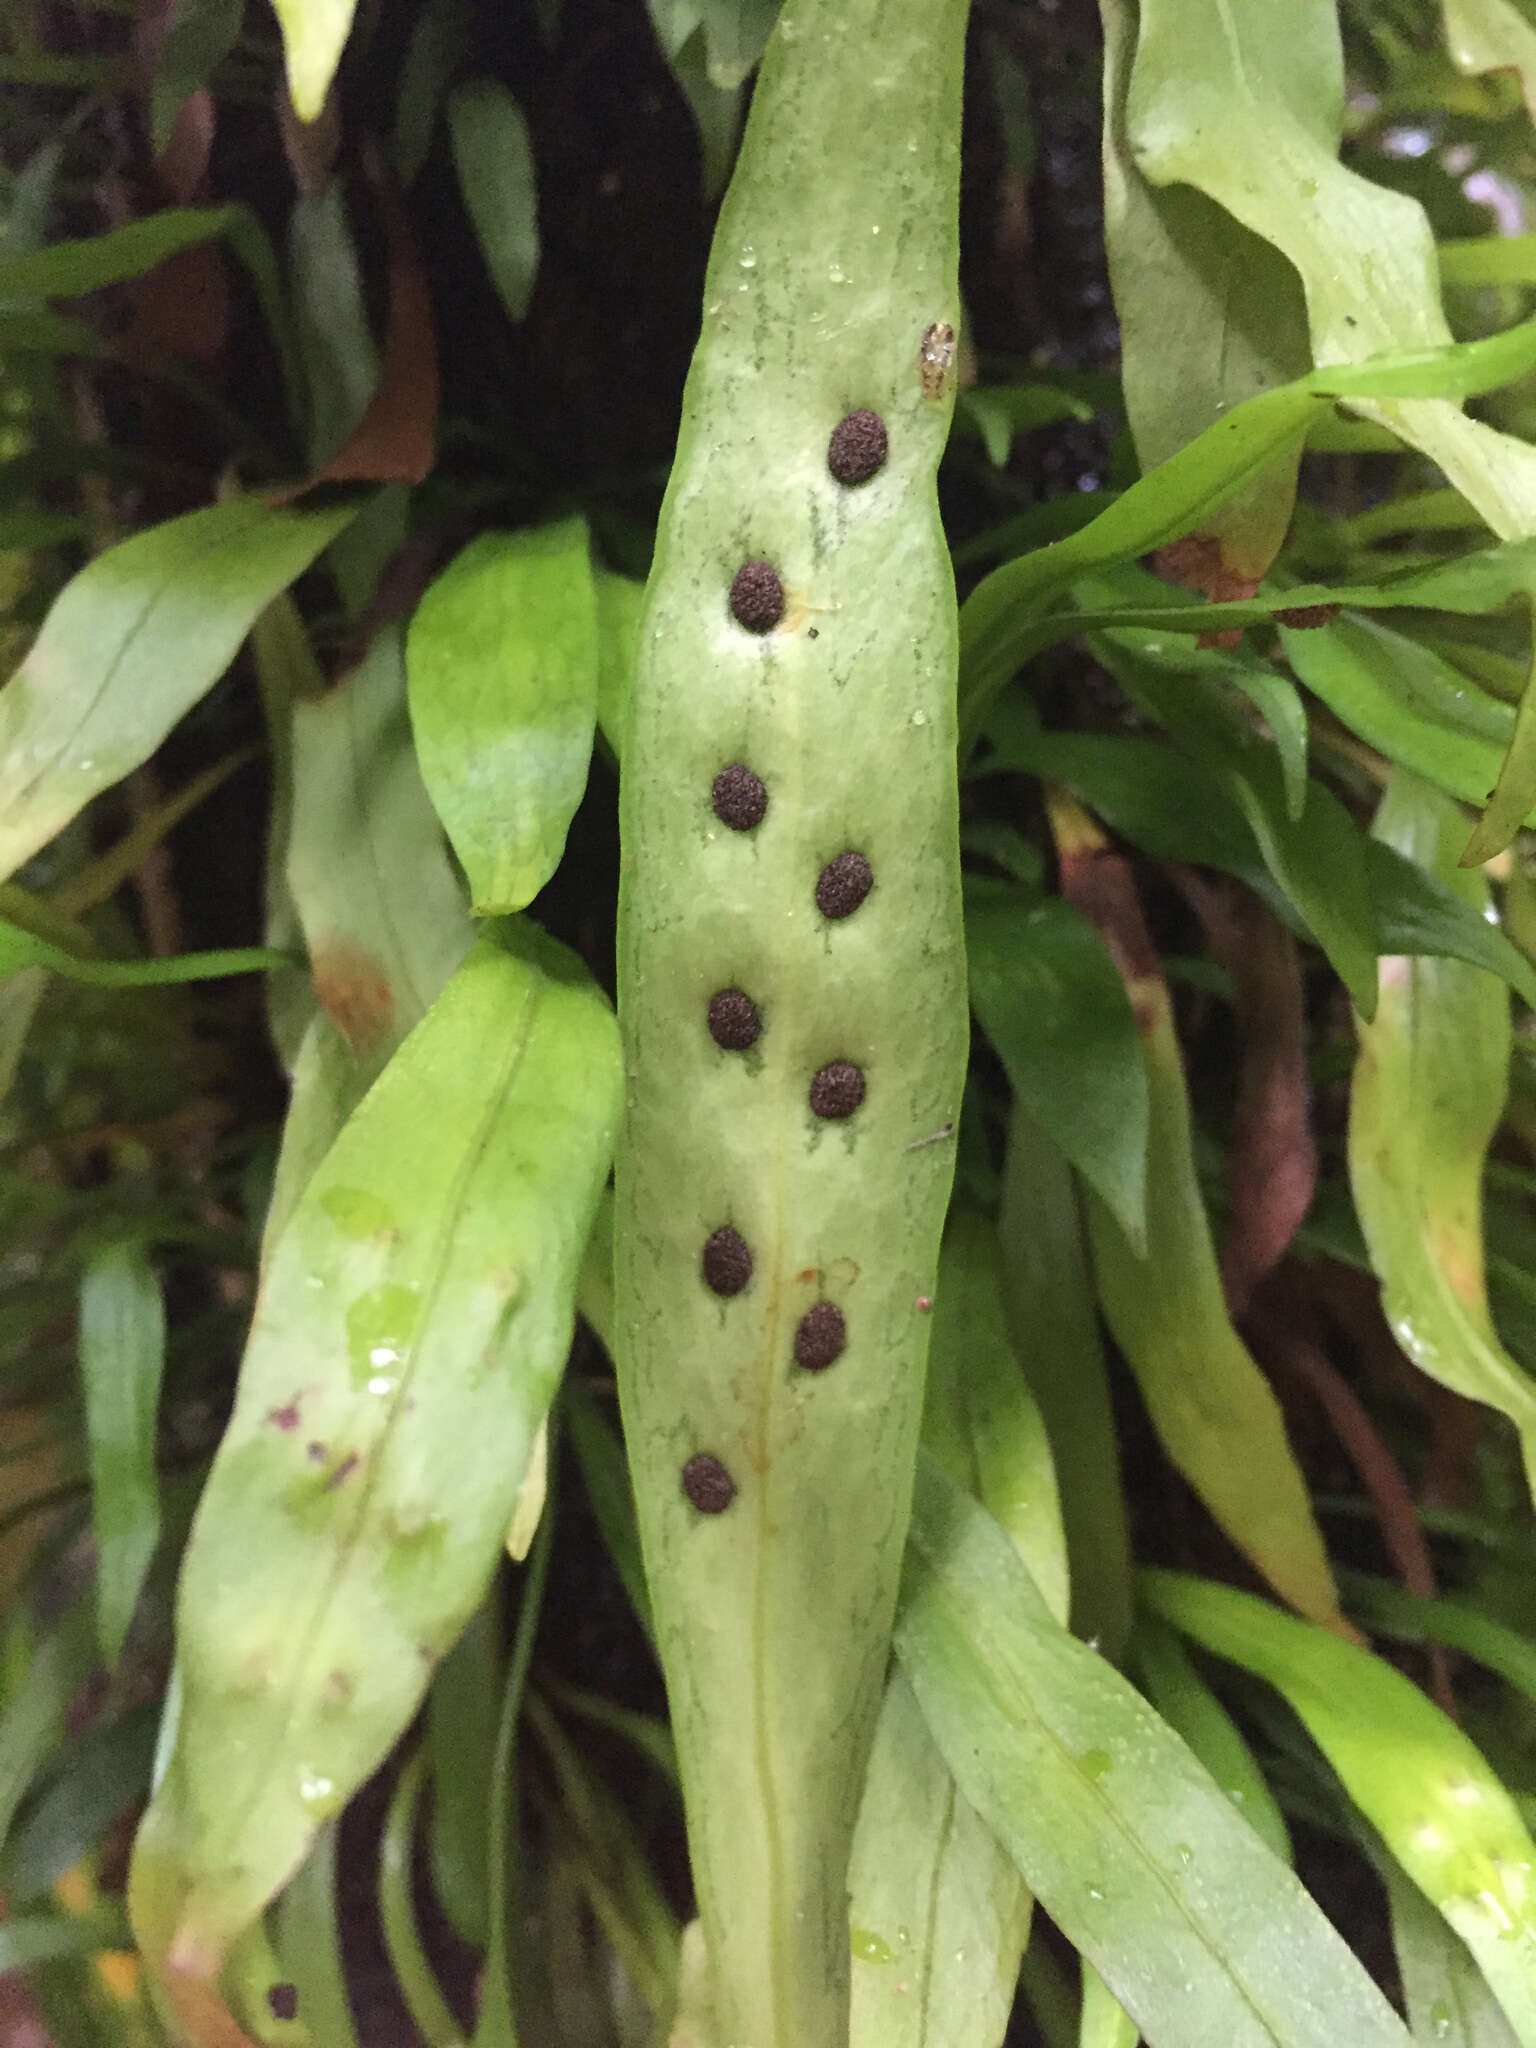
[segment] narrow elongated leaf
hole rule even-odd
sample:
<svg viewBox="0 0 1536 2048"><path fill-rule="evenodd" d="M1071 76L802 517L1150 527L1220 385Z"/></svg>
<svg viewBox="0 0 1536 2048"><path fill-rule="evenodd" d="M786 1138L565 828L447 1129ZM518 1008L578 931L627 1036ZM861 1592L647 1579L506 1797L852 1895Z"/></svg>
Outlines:
<svg viewBox="0 0 1536 2048"><path fill-rule="evenodd" d="M1126 136L1125 94L1135 42L1136 9L1122 0L1105 5L1104 161L1106 246L1122 349L1122 377L1127 415L1143 470L1150 470L1253 393L1296 379L1311 368L1304 305L1295 271L1274 249L1189 185L1157 189L1138 168ZM1206 596L1223 595L1265 573L1285 536L1295 495L1299 447L1262 470L1249 485L1214 510L1203 526L1208 548Z"/></svg>
<svg viewBox="0 0 1536 2048"><path fill-rule="evenodd" d="M306 1029L294 1065L294 1085L267 1225L269 1239L282 1224L312 1170L388 1058L426 1013L470 943L472 927L415 759L407 720L401 634L393 627L376 635L363 662L341 687L291 706L292 791L291 824L283 859L284 890L309 947L312 983L321 1008Z"/></svg>
<svg viewBox="0 0 1536 2048"><path fill-rule="evenodd" d="M1012 1855L1025 1881L1064 1933L1090 1960L1153 2048L1335 2048L1404 2048L1407 2036L1378 1991L1289 1871L1266 1848L1187 1749L1111 1666L1053 1622L1012 1546L990 1518L925 1457L919 1466L896 1648L931 1732L963 1792Z"/></svg>
<svg viewBox="0 0 1536 2048"><path fill-rule="evenodd" d="M1066 1158L1028 1114L1016 1103L1010 1121L998 1231L1001 1254L997 1274L1008 1331L1046 1425L1058 1487L1067 1554L1072 1627L1114 1661L1121 1655L1130 1624L1130 1553L1114 1419L1077 1186Z"/></svg>
<svg viewBox="0 0 1536 2048"><path fill-rule="evenodd" d="M598 702L599 645L597 607L584 520L574 519L525 533L482 535L463 551L427 592L412 622L407 645L409 696L417 754L429 793L468 876L477 914L524 909L553 873L586 782Z"/></svg>
<svg viewBox="0 0 1536 2048"><path fill-rule="evenodd" d="M1084 916L1057 898L1032 906L1022 900L970 905L965 923L972 1006L1003 1062L1018 1100L1104 1199L1133 1244L1144 1239L1148 1089L1141 1043L1125 986L1102 942Z"/></svg>
<svg viewBox="0 0 1536 2048"><path fill-rule="evenodd" d="M1236 1662L1278 1688L1307 1727L1359 1807L1407 1873L1471 1949L1520 2042L1536 2043L1536 1851L1512 1798L1468 1737L1416 1687L1386 1661L1234 1589L1168 1571L1144 1571L1138 1581L1144 1599L1156 1612L1212 1652Z"/></svg>
<svg viewBox="0 0 1536 2048"><path fill-rule="evenodd" d="M138 1809L147 1794L158 1719L158 1702L146 1702L107 1724L73 1738L6 1843L0 1862L0 1879L10 1902L37 1900L101 1844L112 1822Z"/></svg>
<svg viewBox="0 0 1536 2048"><path fill-rule="evenodd" d="M315 122L322 110L352 24L355 0L273 0L283 34L285 63L291 100L300 121Z"/></svg>
<svg viewBox="0 0 1536 2048"><path fill-rule="evenodd" d="M355 507L340 505L321 510L276 509L253 499L235 499L148 529L101 555L73 578L55 602L25 662L0 694L0 876L11 874L97 795L150 756L173 725L220 678L263 606L295 579L352 519Z"/></svg>
<svg viewBox="0 0 1536 2048"><path fill-rule="evenodd" d="M1375 1020L1359 1025L1360 1049L1351 1092L1349 1147L1351 1186L1374 1270L1382 1282L1384 1314L1404 1352L1429 1376L1506 1414L1520 1432L1528 1479L1536 1487L1536 1386L1498 1342L1487 1301L1482 1236L1482 1176L1487 1151L1506 1099L1511 1040L1508 995L1499 982L1460 961L1387 957L1381 963L1381 992ZM1486 882L1454 865L1463 824L1454 804L1399 771L1379 809L1373 830L1386 842L1431 870L1476 910L1487 902Z"/></svg>
<svg viewBox="0 0 1536 2048"><path fill-rule="evenodd" d="M104 960L76 955L0 918L0 974L8 975L30 967L44 967L69 980L97 987L141 987L169 985L252 972L290 968L296 964L289 956L263 947L229 949L142 960Z"/></svg>
<svg viewBox="0 0 1536 2048"><path fill-rule="evenodd" d="M448 118L460 188L492 282L512 322L524 320L532 295L540 257L536 170L526 118L511 91L494 79L478 79L456 89L448 101Z"/></svg>
<svg viewBox="0 0 1536 2048"><path fill-rule="evenodd" d="M966 601L961 617L961 759L965 761L999 690L1041 643L1036 626L1054 597L1089 572L1146 552L1195 529L1220 504L1302 440L1335 398L1465 398L1524 372L1536 359L1536 323L1528 323L1485 341L1383 353L1364 364L1326 367L1243 402L1114 500L1097 518L1052 545L1005 563L982 580Z"/></svg>
<svg viewBox="0 0 1536 2048"><path fill-rule="evenodd" d="M1177 1635L1156 1620L1140 1617L1134 1642L1135 1665L1144 1690L1162 1717L1181 1737L1278 1858L1289 1864L1292 1859L1288 1830L1275 1798L1239 1729L1195 1670Z"/></svg>
<svg viewBox="0 0 1536 2048"><path fill-rule="evenodd" d="M1107 1321L1136 1378L1165 1449L1224 1529L1280 1592L1303 1612L1330 1623L1338 1620L1337 1592L1303 1479L1290 1447L1279 1406L1262 1373L1229 1320L1209 1225L1195 1172L1187 1096L1166 986L1159 979L1139 981L1132 991L1143 1026L1151 1094L1146 1251L1141 1257L1101 1198L1087 1194L1089 1232L1100 1299Z"/></svg>
<svg viewBox="0 0 1536 2048"><path fill-rule="evenodd" d="M1437 346L1448 341L1429 222L1416 202L1345 167L1339 160L1344 104L1343 60L1337 11L1331 0L1298 0L1281 10L1262 0L1226 0L1219 36L1211 36L1204 0L1141 0L1137 50L1128 93L1127 134L1140 171L1157 185L1194 185L1289 259L1302 279L1315 361L1358 364L1393 348ZM1368 409L1431 459L1500 535L1530 533L1536 524L1536 451L1464 415L1444 399L1378 403Z"/></svg>
<svg viewBox="0 0 1536 2048"><path fill-rule="evenodd" d="M160 49L150 95L151 141L156 154L165 151L181 109L194 92L206 85L239 36L244 16L244 0L177 0Z"/></svg>
<svg viewBox="0 0 1536 2048"><path fill-rule="evenodd" d="M849 2048L996 2048L1006 2030L1033 1903L1011 1860L958 1787L932 1738L905 1674L898 1668L890 1676L874 1742L849 1871L852 1978Z"/></svg>
<svg viewBox="0 0 1536 2048"><path fill-rule="evenodd" d="M1515 2048L1515 2037L1467 1946L1390 1860L1384 1859L1383 1874L1388 1893L1393 1941L1413 2040L1427 2048Z"/></svg>
<svg viewBox="0 0 1536 2048"><path fill-rule="evenodd" d="M139 1248L116 1244L93 1256L82 1277L80 1305L80 1362L91 1463L93 1519L98 1555L97 1586L98 1629L103 1658L111 1666L121 1649L158 1538L161 1510L155 1458L157 1414L165 1348L164 1311L157 1279Z"/></svg>
<svg viewBox="0 0 1536 2048"><path fill-rule="evenodd" d="M957 1788L923 1721L906 1678L898 1668L889 1675L849 1865L853 1968L851 2048L997 2048L1007 2024L1033 1904L1010 1859ZM977 1211L963 1207L951 1216L942 1248L923 1427L924 1441L955 1482L982 1501L1006 1529L1057 1619L1064 1621L1067 1607L1067 1561L1051 1456L1040 1415L1010 1348L998 1287L999 1247L994 1229Z"/></svg>
<svg viewBox="0 0 1536 2048"><path fill-rule="evenodd" d="M231 1421L204 1493L184 1566L177 1617L182 1700L168 1763L139 1837L130 1897L136 1928L169 2024L185 2033L218 2004L213 1982L231 1943L301 1860L316 1830L390 1747L483 1591L570 1340L576 1270L608 1163L618 1108L618 1051L612 1015L583 968L530 927L489 931L328 1152L272 1250Z"/></svg>

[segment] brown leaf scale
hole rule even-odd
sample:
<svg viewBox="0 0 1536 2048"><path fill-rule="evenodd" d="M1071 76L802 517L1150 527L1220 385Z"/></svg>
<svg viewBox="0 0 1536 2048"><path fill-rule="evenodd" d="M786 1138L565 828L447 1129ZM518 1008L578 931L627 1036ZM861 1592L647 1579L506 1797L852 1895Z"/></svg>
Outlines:
<svg viewBox="0 0 1536 2048"><path fill-rule="evenodd" d="M814 1114L825 1119L844 1119L853 1114L863 1103L866 1090L865 1078L860 1068L848 1061L836 1061L827 1064L816 1074L811 1084L809 1095L810 1106Z"/></svg>
<svg viewBox="0 0 1536 2048"><path fill-rule="evenodd" d="M867 482L885 463L888 453L888 437L884 422L876 412L866 408L850 412L833 431L828 446L828 467L835 480L849 488Z"/></svg>
<svg viewBox="0 0 1536 2048"><path fill-rule="evenodd" d="M801 1317L796 1330L794 1349L795 1361L806 1370L820 1371L831 1365L843 1354L847 1339L846 1321L842 1310L833 1302L823 1301L817 1303Z"/></svg>
<svg viewBox="0 0 1536 2048"><path fill-rule="evenodd" d="M745 630L761 635L771 631L781 620L785 607L785 594L778 572L767 561L753 560L745 563L739 568L732 582L729 601L732 614Z"/></svg>
<svg viewBox="0 0 1536 2048"><path fill-rule="evenodd" d="M299 2007L298 1989L293 1983L284 1982L271 1984L267 1991L267 2002L273 2018L280 2021L291 2022L297 2018Z"/></svg>
<svg viewBox="0 0 1536 2048"><path fill-rule="evenodd" d="M701 1262L704 1280L714 1293L724 1296L733 1296L743 1291L751 1280L753 1269L752 1254L744 1238L731 1226L722 1226L714 1231L704 1244Z"/></svg>
<svg viewBox="0 0 1536 2048"><path fill-rule="evenodd" d="M841 919L848 916L861 905L871 888L873 879L871 866L864 854L854 851L845 851L823 867L816 886L815 897L818 908L829 919Z"/></svg>
<svg viewBox="0 0 1536 2048"><path fill-rule="evenodd" d="M720 991L709 1002L707 1017L709 1032L717 1045L728 1051L746 1050L755 1043L761 1031L761 1020L756 1006L742 990L733 988Z"/></svg>
<svg viewBox="0 0 1536 2048"><path fill-rule="evenodd" d="M712 807L719 820L735 831L748 831L756 828L765 816L768 800L766 787L758 776L744 764L732 763L721 769L715 777L712 787Z"/></svg>
<svg viewBox="0 0 1536 2048"><path fill-rule="evenodd" d="M702 1452L693 1455L684 1466L682 1472L682 1487L689 1501L700 1513L717 1514L726 1510L735 1498L736 1485L725 1465L712 1454Z"/></svg>

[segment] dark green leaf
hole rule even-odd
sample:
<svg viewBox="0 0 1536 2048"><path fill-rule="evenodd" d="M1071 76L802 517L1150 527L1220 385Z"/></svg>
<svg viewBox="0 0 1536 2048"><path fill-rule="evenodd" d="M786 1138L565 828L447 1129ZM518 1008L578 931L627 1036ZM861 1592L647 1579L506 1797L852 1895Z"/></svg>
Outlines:
<svg viewBox="0 0 1536 2048"><path fill-rule="evenodd" d="M98 1554L97 1585L98 1627L103 1658L110 1667L118 1658L160 1532L160 1503L155 1457L158 1407L165 1348L165 1319L158 1280L137 1247L113 1244L90 1259L81 1281L79 1343L92 1479L93 1517Z"/></svg>
<svg viewBox="0 0 1536 2048"><path fill-rule="evenodd" d="M510 319L516 324L525 318L532 295L540 257L536 168L525 116L511 92L497 81L485 77L456 88L448 102L448 117L460 186L490 277Z"/></svg>
<svg viewBox="0 0 1536 2048"><path fill-rule="evenodd" d="M919 1466L896 1648L931 1731L961 1789L1013 1857L1025 1881L1068 1939L1085 1954L1155 2048L1339 2048L1405 2048L1406 2036L1385 2001L1290 1872L1272 1855L1186 1748L1110 1665L1052 1621L1014 1548L991 1519L925 1458Z"/></svg>
<svg viewBox="0 0 1536 2048"><path fill-rule="evenodd" d="M1131 1239L1139 1243L1143 1235L1146 1175L1147 1083L1140 1039L1122 978L1091 925L1067 903L1054 899L1030 908L1019 900L973 905L967 911L966 930L972 1006L1004 1062L1019 1101L1102 1196Z"/></svg>

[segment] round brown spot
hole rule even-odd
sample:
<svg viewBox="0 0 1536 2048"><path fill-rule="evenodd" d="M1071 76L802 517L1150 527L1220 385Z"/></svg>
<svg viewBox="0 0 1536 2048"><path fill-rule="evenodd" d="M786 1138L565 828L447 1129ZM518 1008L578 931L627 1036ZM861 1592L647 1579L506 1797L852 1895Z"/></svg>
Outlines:
<svg viewBox="0 0 1536 2048"><path fill-rule="evenodd" d="M848 414L832 432L828 449L828 467L835 480L846 486L855 486L870 480L885 463L888 453L888 437L884 422L874 410L860 409Z"/></svg>
<svg viewBox="0 0 1536 2048"><path fill-rule="evenodd" d="M761 1021L757 1007L742 990L733 988L720 991L714 995L709 1003L707 1017L709 1031L716 1044L726 1051L742 1051L752 1046L760 1035Z"/></svg>
<svg viewBox="0 0 1536 2048"><path fill-rule="evenodd" d="M761 823L767 809L768 797L765 785L751 769L740 763L732 763L721 769L714 778L712 789L712 803L716 816L732 830L751 831Z"/></svg>
<svg viewBox="0 0 1536 2048"><path fill-rule="evenodd" d="M297 2018L299 2004L297 1987L291 1981L270 1984L267 1990L267 2002L272 2016L279 2021L290 2022Z"/></svg>
<svg viewBox="0 0 1536 2048"><path fill-rule="evenodd" d="M870 863L864 855L856 851L845 851L837 856L823 868L817 882L815 896L818 909L829 919L844 919L860 906L870 891L873 879Z"/></svg>
<svg viewBox="0 0 1536 2048"><path fill-rule="evenodd" d="M865 1079L861 1069L849 1061L834 1061L821 1068L812 1081L809 1093L810 1107L817 1116L827 1119L842 1119L851 1116L863 1103L865 1096Z"/></svg>
<svg viewBox="0 0 1536 2048"><path fill-rule="evenodd" d="M738 570L731 585L729 601L733 616L744 629L757 634L766 634L779 624L784 612L785 600L783 586L776 569L766 561L755 560L744 563Z"/></svg>
<svg viewBox="0 0 1536 2048"><path fill-rule="evenodd" d="M682 1487L689 1501L701 1513L718 1514L726 1510L735 1498L736 1485L725 1465L714 1455L700 1452L692 1456L682 1468Z"/></svg>
<svg viewBox="0 0 1536 2048"><path fill-rule="evenodd" d="M832 1302L822 1301L817 1303L800 1318L795 1334L794 1351L796 1362L807 1370L819 1371L833 1364L845 1350L847 1336L846 1323L842 1310Z"/></svg>
<svg viewBox="0 0 1536 2048"><path fill-rule="evenodd" d="M721 1226L710 1235L703 1248L701 1264L705 1281L714 1292L723 1296L733 1296L744 1290L751 1279L753 1268L752 1254L744 1238L731 1226Z"/></svg>

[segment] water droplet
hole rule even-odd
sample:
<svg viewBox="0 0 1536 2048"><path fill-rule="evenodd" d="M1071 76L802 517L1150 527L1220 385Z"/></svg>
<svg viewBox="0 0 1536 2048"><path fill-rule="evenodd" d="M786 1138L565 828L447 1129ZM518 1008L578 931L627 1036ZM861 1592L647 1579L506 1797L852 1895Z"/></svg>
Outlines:
<svg viewBox="0 0 1536 2048"><path fill-rule="evenodd" d="M367 1392L377 1396L384 1396L393 1392L398 1383L394 1377L387 1375L376 1375L368 1379Z"/></svg>
<svg viewBox="0 0 1536 2048"><path fill-rule="evenodd" d="M837 284L845 283L850 281L847 275L839 264L835 262L829 267L828 276L830 283Z"/></svg>
<svg viewBox="0 0 1536 2048"><path fill-rule="evenodd" d="M854 1958L873 1964L887 1964L894 1961L894 1952L881 1936L868 1930L853 1928L850 1935L851 1952Z"/></svg>
<svg viewBox="0 0 1536 2048"><path fill-rule="evenodd" d="M1102 1778L1112 1767L1113 1759L1109 1752L1100 1748L1094 1748L1084 1753L1078 1760L1078 1765L1084 1776L1092 1782Z"/></svg>
<svg viewBox="0 0 1536 2048"><path fill-rule="evenodd" d="M389 1362L397 1362L411 1345L421 1306L415 1289L400 1283L386 1283L361 1293L350 1305L345 1316L352 1383L357 1387L367 1385L380 1361L377 1354L386 1349L390 1355Z"/></svg>
<svg viewBox="0 0 1536 2048"><path fill-rule="evenodd" d="M928 714L919 708L912 713L910 722L913 727L920 728L925 727L928 722Z"/></svg>
<svg viewBox="0 0 1536 2048"><path fill-rule="evenodd" d="M1087 1899L1095 1903L1102 1903L1106 1897L1103 1888L1093 1884L1085 1887Z"/></svg>
<svg viewBox="0 0 1536 2048"><path fill-rule="evenodd" d="M757 260L754 250L749 246L744 248L739 258L739 267L746 271L755 268Z"/></svg>
<svg viewBox="0 0 1536 2048"><path fill-rule="evenodd" d="M1190 1865L1194 1858L1194 1851L1189 1844L1181 1842L1176 1846L1176 1853L1180 1862L1186 1866Z"/></svg>
<svg viewBox="0 0 1536 2048"><path fill-rule="evenodd" d="M909 1930L904 1926L897 1929L897 1941L899 1946L904 1948L910 1945L911 1938Z"/></svg>
<svg viewBox="0 0 1536 2048"><path fill-rule="evenodd" d="M335 1787L333 1781L327 1777L306 1770L299 1779L298 1795L302 1803L311 1808L322 1806L335 1798Z"/></svg>
<svg viewBox="0 0 1536 2048"><path fill-rule="evenodd" d="M1448 2005L1442 2000L1436 2000L1431 2008L1430 2017L1433 2033L1438 2038L1445 2038L1451 2032L1452 2018Z"/></svg>
<svg viewBox="0 0 1536 2048"><path fill-rule="evenodd" d="M881 228L879 224L873 224L871 230L872 235L877 236L881 233Z"/></svg>
<svg viewBox="0 0 1536 2048"><path fill-rule="evenodd" d="M381 1367L399 1362L399 1353L394 1347L387 1345L379 1345L369 1351L369 1363L374 1366Z"/></svg>

